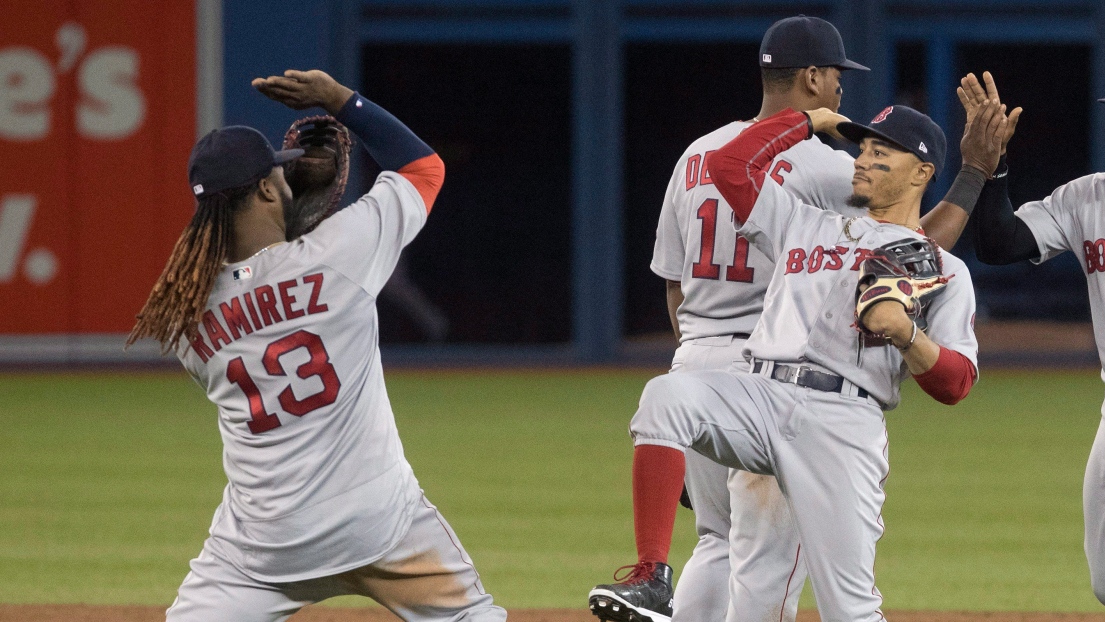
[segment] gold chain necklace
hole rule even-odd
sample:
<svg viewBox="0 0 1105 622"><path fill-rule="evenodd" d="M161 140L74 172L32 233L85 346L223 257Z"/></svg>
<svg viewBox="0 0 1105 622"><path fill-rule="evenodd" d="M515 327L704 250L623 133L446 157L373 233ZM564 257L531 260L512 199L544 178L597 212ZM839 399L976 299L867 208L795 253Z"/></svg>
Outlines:
<svg viewBox="0 0 1105 622"><path fill-rule="evenodd" d="M847 239L852 242L858 242L860 238L854 237L850 230L850 225L858 219L858 217L850 217L845 223L844 227L843 232Z"/></svg>

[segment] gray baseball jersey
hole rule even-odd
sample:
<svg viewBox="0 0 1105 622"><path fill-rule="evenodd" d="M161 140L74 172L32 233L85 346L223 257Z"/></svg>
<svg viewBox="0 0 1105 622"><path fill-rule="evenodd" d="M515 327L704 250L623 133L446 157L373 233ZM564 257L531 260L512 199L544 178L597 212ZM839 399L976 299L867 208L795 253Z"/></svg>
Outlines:
<svg viewBox="0 0 1105 622"><path fill-rule="evenodd" d="M212 539L233 544L223 553L247 575L263 581L288 582L331 575L369 564L391 549L407 530L420 498L419 486L403 453L384 383L379 354L375 298L393 270L400 253L426 222L426 207L414 186L400 174L384 171L368 194L322 223L315 231L225 268L217 278L197 338L178 352L184 366L218 407L219 426L224 445L223 463L229 481L211 527Z"/></svg>
<svg viewBox="0 0 1105 622"><path fill-rule="evenodd" d="M777 264L765 298L763 314L745 348L746 356L784 363L811 362L827 369L871 393L887 411L899 403L899 383L910 375L897 349L889 345L878 347L860 347L860 334L854 326L854 314L840 311L853 310L860 263L872 249L905 238L923 238L921 234L899 225L879 222L869 217L849 217L808 206L775 184L765 182L749 218L738 231ZM942 250L944 276L949 279L945 293L935 297L927 311L929 327L925 332L934 342L965 355L977 369L977 343L973 329L975 301L971 277L963 261Z"/></svg>
<svg viewBox="0 0 1105 622"><path fill-rule="evenodd" d="M1105 275L1105 173L1098 173L1079 178L1059 187L1045 199L1024 204L1015 213L1032 231L1039 246L1040 258L1033 263L1041 263L1068 250L1081 256L1086 273L1095 338L1101 360L1105 362L1105 286L1100 275Z"/></svg>
<svg viewBox="0 0 1105 622"><path fill-rule="evenodd" d="M750 333L756 324L773 267L771 260L735 232L731 208L718 191L704 163L706 154L718 149L751 124L735 121L694 141L681 156L670 179L661 212L651 268L659 276L680 283L685 298L677 313L682 343L674 358L673 370L748 368L741 354L744 339L732 340L733 333ZM686 486L694 508L699 542L681 573L674 597L673 620L723 619L730 604L730 575L733 574L734 604L745 616L756 619L773 617L781 608L783 620L793 620L806 574L791 517L774 477L729 470L693 452L687 453ZM798 144L776 157L769 170L774 181L809 204L842 206L851 216L865 211L844 205L852 191L853 159L845 152L834 150L815 138ZM730 559L736 559L736 573L731 573Z"/></svg>
<svg viewBox="0 0 1105 622"><path fill-rule="evenodd" d="M682 340L751 332L756 325L774 266L771 260L734 231L732 210L716 188L705 165L705 156L729 142L751 123L741 121L728 124L696 140L682 155L668 185L659 221L651 270L662 278L680 282L685 300L676 313ZM806 203L816 206L832 206L848 216L865 214L865 210L846 206L846 201L852 192L853 160L847 153L830 148L815 137L797 144L775 158L769 170L770 178Z"/></svg>
<svg viewBox="0 0 1105 622"><path fill-rule="evenodd" d="M1034 263L1041 263L1068 250L1081 255L1087 281L1095 338L1101 362L1105 364L1105 241L1105 172L1079 178L1059 187L1048 198L1024 204L1015 213L1031 230L1039 246L1040 258ZM1090 570L1092 587L1098 599L1105 604L1105 514L1102 510L1105 505L1105 418L1100 424L1089 456L1083 490L1085 529L1084 547ZM1105 368L1101 375L1105 381ZM1105 416L1105 403L1101 412Z"/></svg>

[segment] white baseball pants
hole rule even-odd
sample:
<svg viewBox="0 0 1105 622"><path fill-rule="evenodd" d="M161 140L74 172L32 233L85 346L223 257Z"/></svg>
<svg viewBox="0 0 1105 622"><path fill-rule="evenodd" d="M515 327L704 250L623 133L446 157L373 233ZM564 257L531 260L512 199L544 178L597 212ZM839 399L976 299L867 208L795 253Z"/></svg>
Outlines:
<svg viewBox="0 0 1105 622"><path fill-rule="evenodd" d="M288 583L267 583L252 579L225 560L218 550L227 544L209 538L178 591L178 596L167 612L167 622L283 622L304 606L335 596L354 594L372 598L404 620L411 622L504 622L507 618L506 610L493 605L491 596L486 593L471 560L451 528L434 506L423 496L407 535L381 559L367 566L333 576Z"/></svg>
<svg viewBox="0 0 1105 622"><path fill-rule="evenodd" d="M875 622L882 620L881 595L874 584L875 544L883 532L881 509L886 496L882 486L889 472L886 428L882 410L872 398L859 398L855 386L845 382L844 394L817 391L780 382L762 375L704 371L670 374L653 379L645 388L639 408L630 425L635 444L653 444L684 450L690 448L723 465L753 473L775 475L795 521L821 619L825 622ZM740 622L752 619L731 608L727 621ZM772 366L768 362L760 374L768 374Z"/></svg>
<svg viewBox="0 0 1105 622"><path fill-rule="evenodd" d="M683 569L675 589L673 622L722 621L731 603L739 620L759 622L794 622L807 573L801 560L797 532L774 475L760 475L726 467L696 452L686 452L686 484L695 515L696 530L699 538L691 557ZM731 336L717 336L686 341L676 350L670 373L708 370L748 372L749 367L742 355L745 339Z"/></svg>

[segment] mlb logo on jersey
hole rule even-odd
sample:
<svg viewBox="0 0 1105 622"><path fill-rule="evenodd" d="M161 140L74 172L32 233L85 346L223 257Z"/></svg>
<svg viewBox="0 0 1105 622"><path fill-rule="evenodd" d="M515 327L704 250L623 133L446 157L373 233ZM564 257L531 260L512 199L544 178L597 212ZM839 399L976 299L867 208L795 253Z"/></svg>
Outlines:
<svg viewBox="0 0 1105 622"><path fill-rule="evenodd" d="M241 268L233 270L233 279L237 281L238 280L250 279L253 275L251 266L246 266Z"/></svg>

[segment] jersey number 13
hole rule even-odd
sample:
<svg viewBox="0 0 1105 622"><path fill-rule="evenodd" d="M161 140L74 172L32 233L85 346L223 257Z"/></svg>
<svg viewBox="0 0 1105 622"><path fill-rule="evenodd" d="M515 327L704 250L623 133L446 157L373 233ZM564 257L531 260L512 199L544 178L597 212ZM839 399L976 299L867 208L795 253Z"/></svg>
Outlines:
<svg viewBox="0 0 1105 622"><path fill-rule="evenodd" d="M334 403L337 398L341 383L331 363L324 344L318 335L303 329L268 344L261 361L267 373L274 377L288 375L280 361L281 356L299 348L306 348L311 358L296 369L296 375L303 380L317 375L322 382L323 387L321 391L301 399L296 397L289 383L277 396L281 408L289 414L301 417L315 410ZM226 374L227 379L241 388L248 400L251 418L248 423L250 431L257 434L282 426L278 416L267 411L260 391L246 368L242 357L237 357L228 363Z"/></svg>

